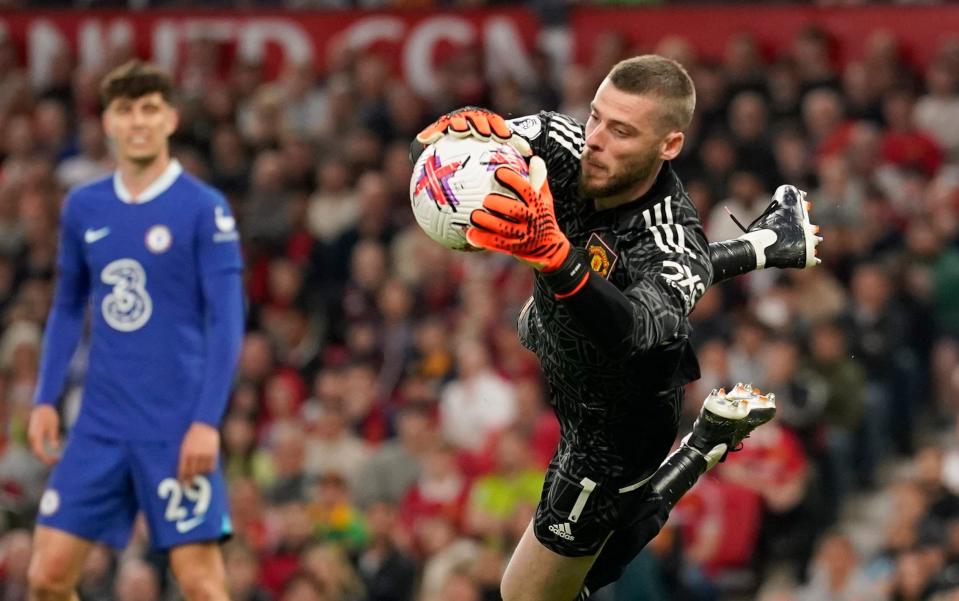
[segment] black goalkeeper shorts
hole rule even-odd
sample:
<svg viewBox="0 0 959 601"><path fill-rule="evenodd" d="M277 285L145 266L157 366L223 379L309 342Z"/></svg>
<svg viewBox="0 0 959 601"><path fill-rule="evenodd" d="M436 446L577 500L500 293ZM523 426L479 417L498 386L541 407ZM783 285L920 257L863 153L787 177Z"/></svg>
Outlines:
<svg viewBox="0 0 959 601"><path fill-rule="evenodd" d="M572 477L568 471L558 467L555 457L547 472L542 495L534 517L534 533L541 544L558 554L568 557L590 556L596 554L615 531L627 528L637 522L658 514L662 503L657 495L653 494L646 477L636 482L615 488L597 484L598 479L587 476Z"/></svg>

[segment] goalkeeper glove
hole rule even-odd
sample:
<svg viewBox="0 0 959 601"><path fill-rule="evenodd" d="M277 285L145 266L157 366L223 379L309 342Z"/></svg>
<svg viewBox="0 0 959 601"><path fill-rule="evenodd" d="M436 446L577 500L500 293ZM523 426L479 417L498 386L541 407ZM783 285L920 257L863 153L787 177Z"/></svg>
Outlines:
<svg viewBox="0 0 959 601"><path fill-rule="evenodd" d="M528 142L520 136L514 134L502 116L485 109L473 107L466 107L444 115L421 131L416 137L416 141L421 145L426 146L440 140L447 132L458 137L474 137L484 140L494 139L499 142L509 144L525 157L532 156L532 151Z"/></svg>
<svg viewBox="0 0 959 601"><path fill-rule="evenodd" d="M472 227L467 229L467 239L474 246L509 254L543 272L551 272L557 270L569 255L571 244L559 227L555 217L553 199L547 180L547 170L543 160L537 156L530 161L529 179L509 167L499 167L494 174L496 181L514 194L515 198L499 193L490 193L484 198L483 208L473 210L470 217Z"/></svg>
<svg viewBox="0 0 959 601"><path fill-rule="evenodd" d="M559 227L555 215L553 197L548 185L546 165L540 157L534 156L530 162L529 179L509 167L500 167L493 173L496 180L514 194L516 198L497 193L489 193L484 199L483 208L473 210L470 215L471 225L466 232L468 242L477 247L509 254L532 266L542 274L547 285L557 298L567 298L580 290L588 280L589 270L584 259L572 249L571 244Z"/></svg>

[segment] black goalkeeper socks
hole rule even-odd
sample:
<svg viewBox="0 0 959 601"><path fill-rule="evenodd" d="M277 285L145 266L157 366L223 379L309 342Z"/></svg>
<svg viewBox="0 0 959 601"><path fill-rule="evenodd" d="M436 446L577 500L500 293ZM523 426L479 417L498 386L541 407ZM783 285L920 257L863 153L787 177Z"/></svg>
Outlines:
<svg viewBox="0 0 959 601"><path fill-rule="evenodd" d="M719 242L709 243L710 258L713 270L713 284L753 271L762 267L757 264L757 254L754 246L750 241L742 239L735 239Z"/></svg>
<svg viewBox="0 0 959 601"><path fill-rule="evenodd" d="M663 462L654 474L650 482L651 487L662 497L664 503L671 510L685 493L689 491L699 478L708 470L709 466L707 459L703 454L689 446L685 442Z"/></svg>

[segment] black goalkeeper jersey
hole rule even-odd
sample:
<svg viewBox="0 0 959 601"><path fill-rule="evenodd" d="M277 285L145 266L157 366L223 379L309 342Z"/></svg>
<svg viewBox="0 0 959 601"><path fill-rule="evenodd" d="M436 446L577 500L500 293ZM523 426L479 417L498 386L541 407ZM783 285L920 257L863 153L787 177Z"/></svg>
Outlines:
<svg viewBox="0 0 959 601"><path fill-rule="evenodd" d="M699 367L688 341L688 314L710 283L712 275L707 241L696 210L672 168L666 163L650 191L637 200L611 209L597 210L592 200L579 195L580 155L584 147L584 126L568 116L550 111L509 121L514 132L529 141L535 153L545 160L559 226L592 270L587 285L569 297L557 298L542 275L537 273L533 298L520 317L520 334L525 345L537 354L550 389L550 398L562 427L562 441L554 462L569 473L620 484L649 474L665 457L675 437L683 384L699 377Z"/></svg>

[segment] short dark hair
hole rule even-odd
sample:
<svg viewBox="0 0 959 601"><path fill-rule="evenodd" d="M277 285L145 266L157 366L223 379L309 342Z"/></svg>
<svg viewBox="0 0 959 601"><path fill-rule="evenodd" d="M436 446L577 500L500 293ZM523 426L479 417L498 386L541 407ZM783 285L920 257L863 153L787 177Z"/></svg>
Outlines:
<svg viewBox="0 0 959 601"><path fill-rule="evenodd" d="M652 96L662 101L661 123L671 130L685 131L692 119L696 99L693 81L684 67L676 61L659 55L642 55L620 61L612 68L607 77L616 88L632 94Z"/></svg>
<svg viewBox="0 0 959 601"><path fill-rule="evenodd" d="M114 100L118 98L135 99L153 93L160 93L164 100L171 104L173 100L173 85L171 77L168 73L152 64L135 59L127 62L109 72L101 82L100 91L101 102L104 109Z"/></svg>

